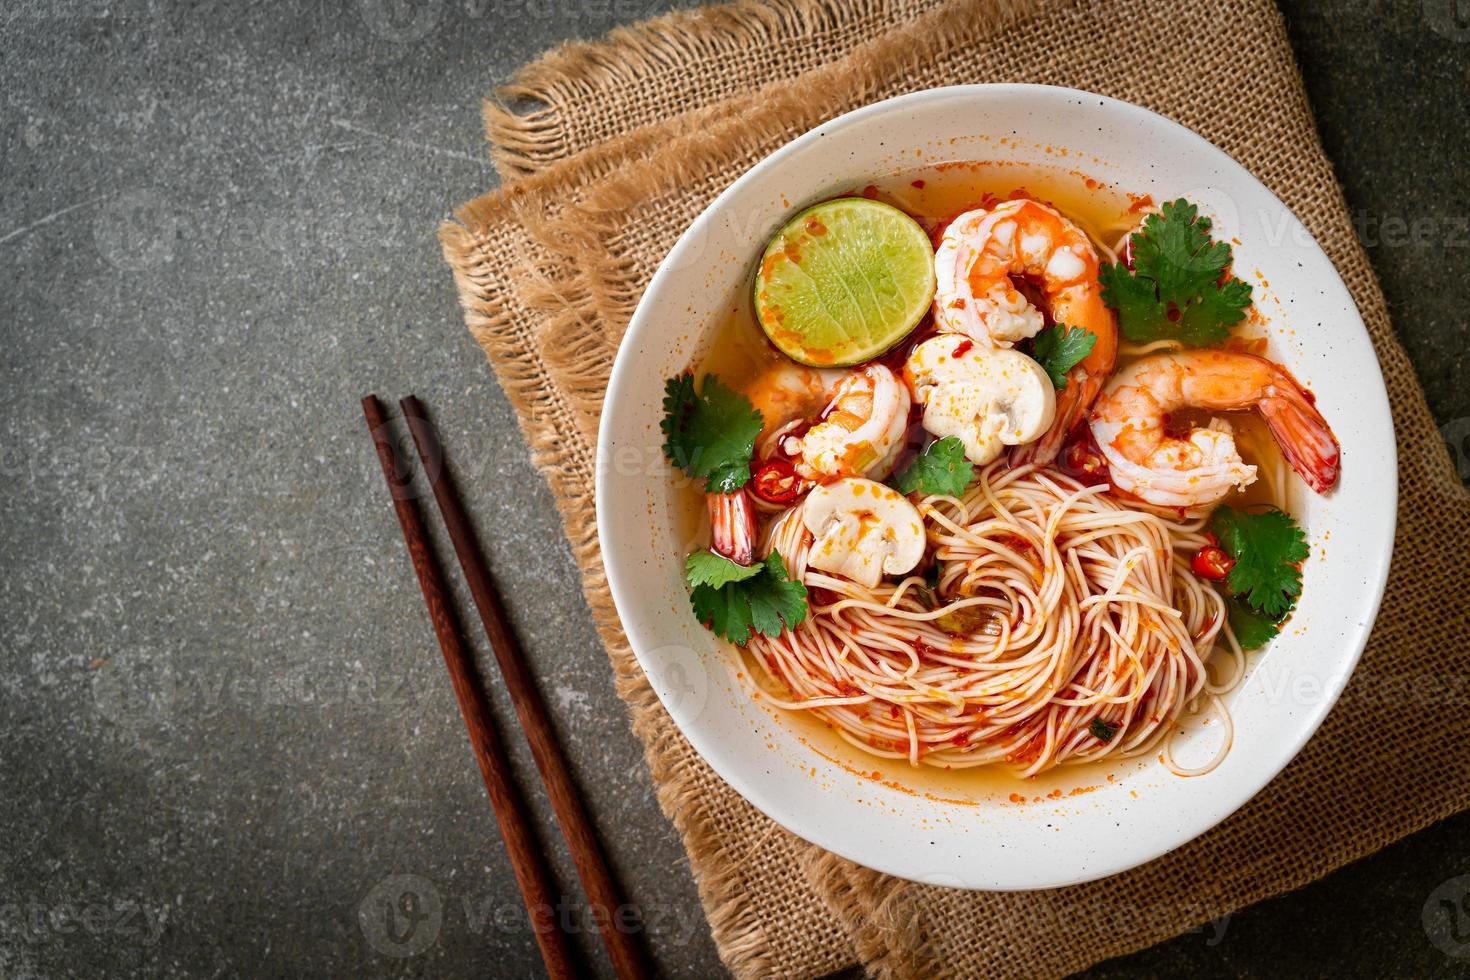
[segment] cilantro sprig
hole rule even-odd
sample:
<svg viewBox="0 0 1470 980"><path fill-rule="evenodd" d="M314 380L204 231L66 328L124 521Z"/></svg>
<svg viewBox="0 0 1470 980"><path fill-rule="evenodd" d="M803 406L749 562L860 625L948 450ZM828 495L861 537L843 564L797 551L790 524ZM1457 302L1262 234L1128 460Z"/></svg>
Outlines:
<svg viewBox="0 0 1470 980"><path fill-rule="evenodd" d="M1150 214L1141 228L1130 236L1133 270L1121 264L1101 266L1099 277L1105 302L1117 311L1120 329L1129 340L1140 344L1162 339L1178 340L1193 346L1206 346L1226 339L1230 327L1244 318L1251 303L1252 287L1236 277L1221 279L1232 261L1231 245L1210 239L1211 220L1198 214L1197 207L1182 198L1162 205L1161 213Z"/></svg>
<svg viewBox="0 0 1470 980"><path fill-rule="evenodd" d="M755 441L762 426L762 417L744 396L727 387L712 375L705 375L697 391L693 374L686 373L667 380L663 404L665 415L660 425L665 439L662 449L667 459L692 477L707 479L705 489L712 493L730 493L742 487L750 478Z"/></svg>
<svg viewBox="0 0 1470 980"><path fill-rule="evenodd" d="M1258 512L1244 512L1226 505L1218 508L1211 517L1211 531L1233 563L1226 578L1228 617L1232 630L1243 647L1250 648L1263 645L1279 632L1280 626L1292 611L1301 592L1301 564L1310 555L1304 532L1290 516L1274 508Z"/></svg>
<svg viewBox="0 0 1470 980"><path fill-rule="evenodd" d="M1062 391L1067 385L1066 373L1090 354L1097 340L1096 336L1083 328L1056 324L1039 332L1033 339L1032 356L1048 374L1055 388Z"/></svg>
<svg viewBox="0 0 1470 980"><path fill-rule="evenodd" d="M1291 611L1301 590L1300 563L1308 558L1309 552L1303 531L1289 515L1275 509L1252 513L1239 511L1227 505L1218 508L1212 516L1211 531L1234 562L1226 581L1229 591L1245 599L1252 608L1271 616L1281 616Z"/></svg>
<svg viewBox="0 0 1470 980"><path fill-rule="evenodd" d="M951 436L933 442L903 471L894 478L893 485L900 493L907 494L917 490L925 494L960 496L974 476L974 468L965 455L964 443L957 437Z"/></svg>
<svg viewBox="0 0 1470 980"><path fill-rule="evenodd" d="M690 586L706 585L717 589L729 583L747 580L761 573L764 564L741 565L719 554L709 551L700 551L690 555L686 561L686 578Z"/></svg>
<svg viewBox="0 0 1470 980"><path fill-rule="evenodd" d="M806 588L801 582L790 578L779 552L773 550L766 560L745 568L707 551L691 555L686 565L687 578L692 586L691 604L697 618L715 633L738 645L745 645L756 632L769 637L778 637L786 628L794 628L805 619L808 609ZM716 562L724 562L740 572L722 568Z"/></svg>

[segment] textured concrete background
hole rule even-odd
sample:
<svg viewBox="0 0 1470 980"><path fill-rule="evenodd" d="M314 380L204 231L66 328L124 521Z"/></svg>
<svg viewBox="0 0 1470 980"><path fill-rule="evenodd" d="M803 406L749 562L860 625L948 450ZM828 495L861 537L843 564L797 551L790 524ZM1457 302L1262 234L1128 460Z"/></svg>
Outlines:
<svg viewBox="0 0 1470 980"><path fill-rule="evenodd" d="M4 271L0 441L0 976L523 975L540 967L362 426L356 399L366 391L424 396L453 449L501 584L626 891L650 920L653 952L665 973L703 977L720 971L678 842L662 816L597 643L544 485L530 466L509 408L464 329L432 232L453 206L494 183L481 143L476 98L543 47L658 12L651 0L378 0L241 4L212 0L19 0L0 9L0 266ZM1449 0L1288 2L1292 34L1326 141L1436 415L1469 473L1470 389L1464 382L1470 284L1467 180L1470 25ZM1337 973L1461 974L1470 964L1470 873L1470 816L1450 820L1303 891L1245 911L1218 927L1097 968L1095 975ZM420 928L410 937L387 932L381 903L408 894ZM543 828L552 825L524 755L516 756ZM561 882L575 881L555 835L546 840ZM588 964L605 974L601 948L586 940Z"/></svg>

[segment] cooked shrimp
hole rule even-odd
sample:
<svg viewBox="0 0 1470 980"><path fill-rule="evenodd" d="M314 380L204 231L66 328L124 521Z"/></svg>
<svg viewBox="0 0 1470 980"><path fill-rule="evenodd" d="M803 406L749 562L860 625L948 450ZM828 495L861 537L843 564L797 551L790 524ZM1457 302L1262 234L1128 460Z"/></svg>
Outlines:
<svg viewBox="0 0 1470 980"><path fill-rule="evenodd" d="M977 210L962 214L947 227L936 255L935 321L940 330L961 333L986 346L1008 347L1041 331L1046 316L1017 289L1012 277L1026 277L1039 285L1053 322L1086 330L1096 338L1091 352L1068 372L1066 386L1058 393L1056 419L1042 438L1018 451L1016 461L1046 463L1054 459L1070 429L1079 421L1113 367L1117 349L1117 327L1113 313L1102 300L1097 253L1085 233L1051 208L1033 200L1020 199L1006 202L989 211Z"/></svg>
<svg viewBox="0 0 1470 980"><path fill-rule="evenodd" d="M819 370L799 365L782 358L744 387L743 392L762 416L763 426L757 441L758 456L768 456L772 437L778 435L793 422L802 421L815 415L826 402L837 372Z"/></svg>
<svg viewBox="0 0 1470 980"><path fill-rule="evenodd" d="M741 390L761 415L763 422L756 444L757 458L767 458L775 451L777 441L795 425L804 425L826 402L836 372L821 371L796 364L783 358L758 375ZM743 488L730 493L707 492L705 496L712 534L712 550L741 565L750 565L753 559L757 524L754 499Z"/></svg>
<svg viewBox="0 0 1470 980"><path fill-rule="evenodd" d="M789 456L799 476L821 484L845 477L865 477L880 480L888 474L902 451L909 420L910 398L907 386L884 365L872 364L844 375L833 390L830 402L820 417L804 434L790 433L778 439L780 449Z"/></svg>
<svg viewBox="0 0 1470 980"><path fill-rule="evenodd" d="M812 485L855 476L885 478L902 451L908 424L910 398L907 386L886 367L876 364L844 373L818 371L787 363L774 366L742 390L763 417L763 430L757 441L758 457L766 458L777 452L786 456L804 482L803 493ZM743 489L728 494L706 493L714 551L742 565L752 563L757 522L752 497ZM841 378L831 390L831 400L817 417L829 387L829 378Z"/></svg>
<svg viewBox="0 0 1470 980"><path fill-rule="evenodd" d="M1219 411L1254 409L1263 416L1288 462L1317 493L1325 492L1337 482L1340 454L1338 442L1311 398L1284 367L1252 354L1222 351L1193 351L1150 355L1131 364L1116 375L1097 404L1091 422L1092 433L1109 466L1114 486L1156 506L1191 507L1213 504L1234 489L1254 482L1257 468L1243 463L1228 425L1218 420L1179 437L1166 431L1167 414L1187 407Z"/></svg>

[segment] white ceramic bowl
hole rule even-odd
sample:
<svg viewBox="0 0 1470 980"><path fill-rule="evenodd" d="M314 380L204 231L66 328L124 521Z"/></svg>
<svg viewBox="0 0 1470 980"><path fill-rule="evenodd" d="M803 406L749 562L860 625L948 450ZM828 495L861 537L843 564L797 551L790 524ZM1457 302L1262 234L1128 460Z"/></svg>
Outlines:
<svg viewBox="0 0 1470 980"><path fill-rule="evenodd" d="M1024 85L985 85L929 90L862 108L808 132L763 160L717 198L680 239L648 285L616 360L601 425L597 474L598 525L609 582L626 634L667 710L696 750L746 799L795 834L870 868L922 882L981 889L1036 889L1096 879L1153 859L1201 834L1245 803L1291 760L1324 719L1358 660L1376 613L1386 578L1395 526L1396 451L1388 402L1369 337L1348 292L1323 252L1281 202L1230 157L1187 129L1139 107L1076 90ZM957 780L952 793L930 777L910 783L888 766L878 782L857 769L862 757L809 741L811 731L752 699L740 676L737 655L700 626L690 612L681 564L695 545L671 473L658 456L663 381L697 361L733 297L747 288L763 243L796 208L884 175L945 159L1016 161L1037 166L1074 166L1107 184L1162 201L1185 195L1215 220L1217 238L1237 239L1235 271L1270 281L1255 297L1271 329L1271 353L1310 386L1343 444L1341 485L1328 497L1299 492L1291 508L1306 528L1314 554L1304 569L1304 597L1285 634L1251 658L1249 675L1227 699L1235 728L1233 748L1209 775L1181 779L1150 758L1099 771L1069 771L1028 785L1007 777ZM1197 728L1175 743L1181 762L1207 757L1222 733L1217 725Z"/></svg>

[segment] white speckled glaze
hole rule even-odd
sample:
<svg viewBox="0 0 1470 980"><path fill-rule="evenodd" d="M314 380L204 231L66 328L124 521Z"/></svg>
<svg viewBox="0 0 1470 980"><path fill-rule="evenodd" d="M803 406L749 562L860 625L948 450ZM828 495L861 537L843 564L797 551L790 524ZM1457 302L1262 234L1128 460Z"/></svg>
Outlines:
<svg viewBox="0 0 1470 980"><path fill-rule="evenodd" d="M1358 660L1377 611L1388 570L1395 524L1396 452L1388 401L1373 349L1354 303L1326 256L1280 201L1227 155L1190 131L1139 107L1071 89L995 84L924 91L853 111L794 140L751 169L703 212L666 257L641 300L614 366L600 432L597 474L598 526L611 591L632 648L677 725L708 763L751 803L799 836L868 867L914 880L977 890L1048 888L1100 878L1151 860L1205 832L1255 795L1297 754L1333 704ZM755 702L737 678L736 655L700 626L689 611L681 563L694 544L679 529L671 472L657 461L663 381L698 360L736 291L746 290L765 239L797 208L886 174L947 159L1009 161L1076 168L1117 188L1163 200L1185 195L1215 220L1217 238L1237 240L1235 270L1252 283L1270 330L1271 354L1311 388L1343 444L1342 482L1327 498L1299 488L1290 505L1307 530L1314 554L1304 568L1304 597L1285 634L1250 659L1248 676L1227 699L1236 728L1233 748L1215 772L1195 778L1175 777L1153 759L1122 765L1083 795L1034 800L1035 790L1016 780L1024 805L993 795L976 804L950 802L870 780L814 752L780 714ZM1175 749L1185 764L1206 756L1219 727L1206 726L1181 737Z"/></svg>

